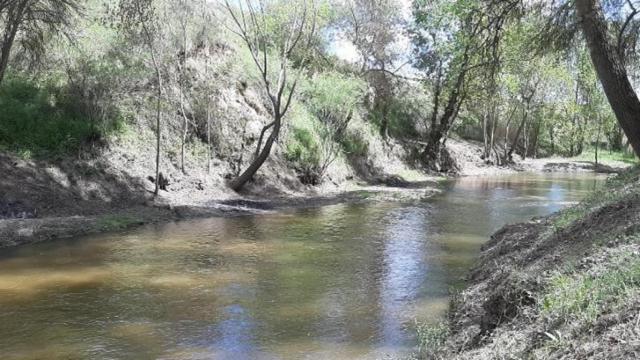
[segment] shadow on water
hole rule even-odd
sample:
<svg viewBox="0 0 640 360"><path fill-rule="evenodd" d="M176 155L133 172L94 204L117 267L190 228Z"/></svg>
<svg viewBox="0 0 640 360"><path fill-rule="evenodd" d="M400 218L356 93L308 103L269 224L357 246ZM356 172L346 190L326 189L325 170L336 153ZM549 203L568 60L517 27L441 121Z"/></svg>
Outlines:
<svg viewBox="0 0 640 360"><path fill-rule="evenodd" d="M174 358L185 359L230 358L234 359L373 358L405 354L414 348L413 324L417 321L438 321L446 312L450 287L462 287L462 279L487 236L504 224L548 214L580 199L602 180L592 175L557 176L521 175L497 178L465 178L449 183L445 192L421 204L376 203L372 204L345 204L259 216L208 219L150 226L132 231L36 245L12 250L0 258L0 347L3 359L133 358L138 359Z"/></svg>

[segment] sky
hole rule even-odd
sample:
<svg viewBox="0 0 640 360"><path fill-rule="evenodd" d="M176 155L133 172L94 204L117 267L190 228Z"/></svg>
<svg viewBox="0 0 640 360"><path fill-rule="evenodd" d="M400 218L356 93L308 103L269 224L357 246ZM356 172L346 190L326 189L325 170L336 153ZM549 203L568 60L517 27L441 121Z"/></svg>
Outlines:
<svg viewBox="0 0 640 360"><path fill-rule="evenodd" d="M336 31L335 31L329 35L332 38L329 47L329 53L336 56L340 59L352 63L356 63L360 60L360 56L356 48L352 42L347 39L346 34ZM398 61L398 66L405 62L411 52L411 42L408 36L403 33L399 35L394 47L397 52L401 54L400 58ZM398 10L404 20L408 22L412 21L412 0L395 0L399 6Z"/></svg>

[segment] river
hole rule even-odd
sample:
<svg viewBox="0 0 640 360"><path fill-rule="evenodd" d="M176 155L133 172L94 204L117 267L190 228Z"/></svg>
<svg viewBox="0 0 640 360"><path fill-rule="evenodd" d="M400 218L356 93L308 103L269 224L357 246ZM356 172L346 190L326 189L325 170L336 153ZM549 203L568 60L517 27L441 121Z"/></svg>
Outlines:
<svg viewBox="0 0 640 360"><path fill-rule="evenodd" d="M449 290L463 286L463 279L488 236L503 225L549 214L577 201L601 183L603 178L590 174L562 175L522 174L496 177L464 178L446 183L444 192L422 202L350 204L286 211L266 215L196 220L148 226L128 231L44 243L9 250L0 255L0 359L372 359L401 357L411 352L415 345L415 322L438 322L447 310Z"/></svg>

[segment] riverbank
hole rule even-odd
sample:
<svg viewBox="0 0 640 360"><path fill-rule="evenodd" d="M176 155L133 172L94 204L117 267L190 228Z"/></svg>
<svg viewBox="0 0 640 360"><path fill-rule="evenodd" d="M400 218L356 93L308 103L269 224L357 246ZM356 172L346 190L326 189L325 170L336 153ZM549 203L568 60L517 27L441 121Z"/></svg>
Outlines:
<svg viewBox="0 0 640 360"><path fill-rule="evenodd" d="M486 163L482 158L483 152L482 144L472 141L453 139L448 139L447 146L449 151L456 164L458 171L456 175L465 176L484 176L510 174L520 172L591 172L611 174L623 171L634 164L635 158L630 159L608 155L607 153L601 154L597 165L592 153L576 157L560 157L532 158L522 159L519 155L513 154L514 162L501 166Z"/></svg>
<svg viewBox="0 0 640 360"><path fill-rule="evenodd" d="M408 201L423 199L439 191L439 182L447 178L443 175L426 173L409 168L402 160L403 154L391 144L392 151L384 152L382 148L371 152L369 162L379 165L374 173L355 175L342 172L340 165L333 168L325 182L318 186L306 186L299 183L292 173L274 171L273 167L286 168L281 164L272 165L244 193L238 194L227 188L221 170L211 175L201 171L183 174L172 166L170 187L154 199L152 195L153 183L143 177L150 169L131 166L134 162L125 156L131 149L107 152L101 161L91 160L63 159L58 161L27 160L8 154L0 154L0 169L5 176L0 181L0 248L108 231L120 230L144 224L165 222L200 217L240 216L300 207L314 207L343 202L382 201ZM528 171L539 172L596 171L617 172L629 165L621 162L612 162L596 167L584 160L555 158L520 161L508 167L491 166L483 162L479 145L459 140L452 140L449 146L458 164L459 173L446 176L486 176Z"/></svg>
<svg viewBox="0 0 640 360"><path fill-rule="evenodd" d="M398 175L377 176L368 180L349 180L334 186L302 187L295 191L286 192L254 187L252 191L241 194L234 193L221 184L198 190L198 186L188 187L183 182L178 185L181 189L173 191L162 191L159 197L153 198L149 185L144 179L132 177L122 171L96 163L80 162L60 162L56 164L24 160L8 155L0 155L0 166L5 176L0 182L3 195L0 199L0 248L10 247L58 239L111 231L118 231L145 224L166 222L205 217L227 217L258 214L295 208L316 207L339 203L354 203L372 201L410 201L424 199L439 191L438 183L444 177L427 175L416 172L404 172L410 176L410 181Z"/></svg>
<svg viewBox="0 0 640 360"><path fill-rule="evenodd" d="M440 359L490 359L513 358L552 359L622 359L637 358L640 353L640 213L640 169L636 167L614 178L578 205L547 217L539 218L526 223L506 226L492 236L490 241L484 245L478 263L469 275L467 289L453 296L448 321L442 325L421 327L421 357Z"/></svg>

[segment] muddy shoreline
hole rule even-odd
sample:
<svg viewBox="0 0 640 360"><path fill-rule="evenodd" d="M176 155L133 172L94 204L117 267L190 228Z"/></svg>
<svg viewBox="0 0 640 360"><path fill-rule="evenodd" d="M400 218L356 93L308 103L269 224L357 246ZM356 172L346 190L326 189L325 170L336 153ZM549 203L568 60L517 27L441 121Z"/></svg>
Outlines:
<svg viewBox="0 0 640 360"><path fill-rule="evenodd" d="M403 187L366 186L355 190L319 196L280 197L268 199L261 199L254 197L212 201L203 206L167 204L162 201L149 201L145 204L121 209L112 209L106 213L97 215L80 215L23 219L10 219L0 220L0 249L99 233L125 230L144 225L200 218L246 216L264 214L287 210L318 207L344 203L354 204L378 201L418 201L429 197L441 191L434 182L428 186L411 188Z"/></svg>

